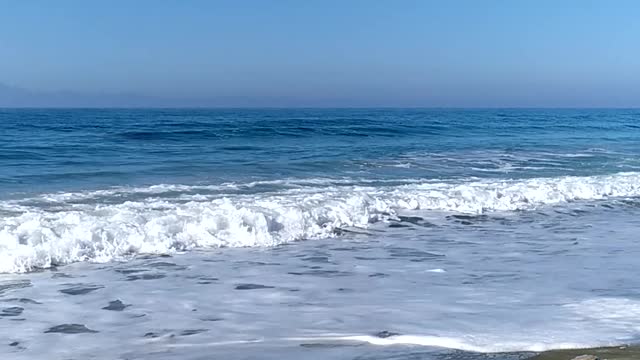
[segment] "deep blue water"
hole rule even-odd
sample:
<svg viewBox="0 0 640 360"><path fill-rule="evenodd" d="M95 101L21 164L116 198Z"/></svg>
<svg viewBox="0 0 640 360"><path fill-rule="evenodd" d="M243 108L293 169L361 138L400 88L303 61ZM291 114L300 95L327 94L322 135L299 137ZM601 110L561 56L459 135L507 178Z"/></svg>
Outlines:
<svg viewBox="0 0 640 360"><path fill-rule="evenodd" d="M161 183L204 184L297 178L403 179L407 178L450 179L474 177L487 178L518 178L569 175L595 175L635 169L639 166L640 114L637 110L480 110L348 109L174 110L106 110L0 109L0 183L2 193L91 189L122 185L149 185Z"/></svg>

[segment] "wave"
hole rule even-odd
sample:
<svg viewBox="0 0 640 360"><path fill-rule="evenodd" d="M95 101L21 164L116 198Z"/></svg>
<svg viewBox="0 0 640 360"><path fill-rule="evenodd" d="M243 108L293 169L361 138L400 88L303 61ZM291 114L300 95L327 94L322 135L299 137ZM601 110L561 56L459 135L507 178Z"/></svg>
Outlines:
<svg viewBox="0 0 640 360"><path fill-rule="evenodd" d="M159 185L145 188L101 190L93 192L48 194L32 198L0 202L0 272L21 272L79 261L102 262L126 258L139 253L159 254L205 247L231 247L270 246L305 239L315 239L335 236L339 228L366 227L373 223L395 218L399 212L415 210L431 210L478 214L495 211L525 210L578 200L594 200L615 197L640 197L640 173L619 173L605 176L542 178L525 180L485 181L472 181L453 183L412 182L402 185L341 184L327 180L301 181L306 186L286 186L277 191L225 194L224 188L234 188L240 185L215 186L212 193L207 186Z"/></svg>

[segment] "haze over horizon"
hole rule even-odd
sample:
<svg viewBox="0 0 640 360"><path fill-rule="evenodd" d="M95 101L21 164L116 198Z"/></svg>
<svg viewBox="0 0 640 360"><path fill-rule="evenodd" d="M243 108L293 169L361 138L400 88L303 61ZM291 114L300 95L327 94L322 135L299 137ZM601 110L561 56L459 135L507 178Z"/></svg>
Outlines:
<svg viewBox="0 0 640 360"><path fill-rule="evenodd" d="M24 2L1 0L0 23L0 107L386 107L640 107L640 51L636 45L640 33L640 4L632 1L573 1L474 2L469 0L376 2L360 1L280 1L267 4L259 1L152 1L93 3L69 0L57 1L55 7L44 1Z"/></svg>

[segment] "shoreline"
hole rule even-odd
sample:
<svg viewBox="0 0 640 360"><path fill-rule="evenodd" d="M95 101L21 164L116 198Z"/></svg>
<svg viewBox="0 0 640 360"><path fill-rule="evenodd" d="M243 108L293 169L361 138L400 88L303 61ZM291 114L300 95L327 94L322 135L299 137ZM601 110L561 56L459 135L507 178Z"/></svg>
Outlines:
<svg viewBox="0 0 640 360"><path fill-rule="evenodd" d="M596 357L601 360L640 360L640 345L635 345L631 346L623 345L621 346L603 347L579 349L573 349L551 350L542 352L527 359L528 360L572 360L577 357L586 355L590 357L580 358L583 360L589 360L594 359L592 356Z"/></svg>

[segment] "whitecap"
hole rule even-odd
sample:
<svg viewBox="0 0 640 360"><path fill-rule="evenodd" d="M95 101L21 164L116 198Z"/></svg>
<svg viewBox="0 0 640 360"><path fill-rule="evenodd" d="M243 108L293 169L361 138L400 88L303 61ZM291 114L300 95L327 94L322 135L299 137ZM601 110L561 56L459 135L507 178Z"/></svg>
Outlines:
<svg viewBox="0 0 640 360"><path fill-rule="evenodd" d="M398 212L417 210L454 212L478 214L494 211L526 210L578 200L595 200L616 197L640 197L640 173L620 173L605 176L543 178L520 180L476 180L444 183L424 182L393 186L345 185L309 186L255 194L220 194L205 196L199 193L204 187L180 185L158 185L147 188L127 190L134 193L154 193L153 197L129 197L103 191L72 193L57 198L55 207L41 206L29 199L0 202L0 210L5 214L0 219L0 272L22 272L54 265L82 261L102 262L127 258L138 253L160 254L206 247L233 247L270 246L306 239L334 237L339 229L351 227L365 228L374 223L394 218ZM79 203L66 201L81 196L92 198L97 194L109 196ZM162 191L180 192L163 199ZM55 198L45 194L42 198Z"/></svg>

